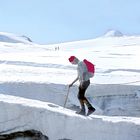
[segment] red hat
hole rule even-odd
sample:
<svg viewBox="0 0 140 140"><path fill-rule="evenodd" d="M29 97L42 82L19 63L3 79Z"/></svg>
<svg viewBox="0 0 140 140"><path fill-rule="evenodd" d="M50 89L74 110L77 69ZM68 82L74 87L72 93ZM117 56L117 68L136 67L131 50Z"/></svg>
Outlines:
<svg viewBox="0 0 140 140"><path fill-rule="evenodd" d="M76 57L75 56L71 56L69 59L70 62L73 62Z"/></svg>

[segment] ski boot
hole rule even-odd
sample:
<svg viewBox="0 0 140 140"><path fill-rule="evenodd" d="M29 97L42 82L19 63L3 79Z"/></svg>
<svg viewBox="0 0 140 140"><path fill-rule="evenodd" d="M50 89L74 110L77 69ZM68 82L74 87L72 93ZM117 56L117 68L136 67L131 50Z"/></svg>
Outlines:
<svg viewBox="0 0 140 140"><path fill-rule="evenodd" d="M88 111L87 116L88 116L94 112L95 110L95 108L94 107L90 107L89 109L88 107Z"/></svg>
<svg viewBox="0 0 140 140"><path fill-rule="evenodd" d="M85 109L81 109L81 110L76 112L76 114L83 115L84 115L85 117L86 113Z"/></svg>

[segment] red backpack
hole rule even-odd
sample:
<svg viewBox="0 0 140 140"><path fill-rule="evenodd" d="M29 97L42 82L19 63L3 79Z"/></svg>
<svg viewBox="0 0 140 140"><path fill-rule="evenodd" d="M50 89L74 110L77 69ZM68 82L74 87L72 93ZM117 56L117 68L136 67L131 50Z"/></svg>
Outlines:
<svg viewBox="0 0 140 140"><path fill-rule="evenodd" d="M95 72L95 68L94 64L93 64L87 60L85 58L83 61L86 65L89 75L90 79L91 78L93 77Z"/></svg>

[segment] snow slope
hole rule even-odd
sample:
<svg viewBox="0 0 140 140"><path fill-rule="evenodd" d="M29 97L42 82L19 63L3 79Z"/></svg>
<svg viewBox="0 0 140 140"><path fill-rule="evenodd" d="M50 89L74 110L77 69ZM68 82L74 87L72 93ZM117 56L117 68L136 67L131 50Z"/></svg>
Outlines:
<svg viewBox="0 0 140 140"><path fill-rule="evenodd" d="M44 108L47 113L49 109L53 115L43 114L35 128L50 138L54 134L66 129L66 131L63 138L62 131L56 138L61 139L65 138L74 139L78 137L81 140L79 134L75 129L80 129L82 133L85 127L85 132L90 131L86 134L81 136L89 138L88 133L91 134L91 139L86 140L101 139L105 136L111 140L113 137L111 129L114 129L114 135L119 139L121 139L119 134L120 132L119 127L124 129L121 134L129 140L131 140L132 136L128 139L129 130L132 131L134 140L139 138L140 131L139 130L139 124L137 124L137 118L139 121L140 113L140 65L139 61L140 57L140 36L124 36L120 37L102 37L90 40L87 40L72 42L50 45L43 45L33 44L0 42L0 93L2 93L0 110L6 109L13 110L20 114L20 108L23 108L22 112L27 109L32 109L38 112L37 108L43 108L36 104L45 104L40 101L49 102L46 106L51 103L51 106L57 106L57 109L50 107ZM67 110L59 106L64 106L64 103L68 88L68 84L72 82L76 77L76 67L71 65L68 61L69 56L75 55L82 60L85 58L93 62L96 67L95 77L91 79L91 84L87 91L86 95L95 107L96 111L92 117L86 118L75 115L73 111ZM65 107L75 110L79 109L79 103L77 99L78 81L70 90L68 101ZM30 99L41 100L35 104L33 102L33 107L30 107L30 104L27 104L25 109L20 97L18 96ZM4 130L10 133L8 126L12 126L8 123L3 124L0 131ZM51 122L53 126L49 123L49 127L42 125L47 118L49 119L52 117ZM11 115L6 112L5 117L0 118L0 122L7 122L6 120L1 121L1 119L6 119ZM54 121L64 125L58 125L53 133L52 130L57 124L52 122ZM16 127L15 131L25 130L25 127ZM31 114L30 118L36 118L40 113ZM118 120L119 117L121 119L120 123L117 123L116 128L113 121ZM132 126L131 119L136 121L137 127ZM97 128L97 135L96 135L88 129L91 128L95 131ZM71 124L77 124L77 126L74 130L71 130L72 126ZM5 95L12 95L17 96L18 106L15 97L7 96ZM73 137L69 136L68 131L74 133ZM13 103L9 102L7 98L13 98ZM23 119L22 121L23 125L29 119ZM123 124L124 118L126 118L128 123ZM70 128L65 128L65 124L69 124ZM84 128L80 128L83 121L84 121ZM68 121L63 121L64 117L68 119ZM28 103L34 101L28 99ZM109 122L104 121L106 117ZM54 49L59 46L59 50ZM126 126L130 129L125 130ZM29 117L26 114L24 118ZM98 137L99 133L101 138ZM20 118L17 115L16 118ZM128 116L130 117L122 117L124 116ZM107 132L103 131L107 129ZM133 131L134 127L136 130ZM19 123L16 124L20 126ZM115 116L117 117L110 117Z"/></svg>
<svg viewBox="0 0 140 140"><path fill-rule="evenodd" d="M65 109L59 106L48 102L44 102L33 100L26 99L12 96L4 95L0 94L0 106L1 110L0 123L0 135L7 133L10 133L19 130L21 131L33 129L33 128L37 130L37 131L41 131L44 135L48 136L50 140L62 140L66 139L71 140L112 140L139 140L140 138L140 118L130 117L118 117L98 116L94 115L90 117L86 117L79 115L75 114L72 110Z"/></svg>
<svg viewBox="0 0 140 140"><path fill-rule="evenodd" d="M0 33L0 42L4 42L15 43L27 43L25 44L30 43L32 42L31 39L23 35L23 36L16 35L11 33L1 32Z"/></svg>

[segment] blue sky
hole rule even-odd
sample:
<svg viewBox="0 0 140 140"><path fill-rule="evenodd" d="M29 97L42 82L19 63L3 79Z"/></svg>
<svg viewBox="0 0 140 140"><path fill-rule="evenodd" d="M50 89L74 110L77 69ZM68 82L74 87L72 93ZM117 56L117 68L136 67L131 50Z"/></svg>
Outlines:
<svg viewBox="0 0 140 140"><path fill-rule="evenodd" d="M0 31L4 32L8 32L15 33L21 35L25 35L31 38L34 42L42 44L48 44L66 42L80 40L92 39L102 35L109 29L116 29L121 31L122 33L131 35L136 34L140 34L140 0L0 0Z"/></svg>

